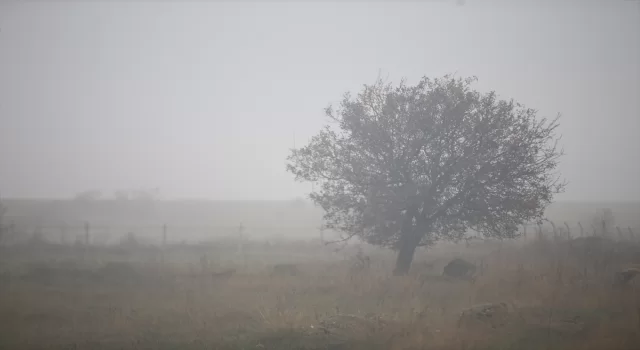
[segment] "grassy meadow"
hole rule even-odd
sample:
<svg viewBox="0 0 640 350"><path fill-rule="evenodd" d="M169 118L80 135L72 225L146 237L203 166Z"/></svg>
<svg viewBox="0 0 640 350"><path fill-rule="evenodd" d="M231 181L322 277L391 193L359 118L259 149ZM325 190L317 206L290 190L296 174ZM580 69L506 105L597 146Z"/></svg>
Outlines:
<svg viewBox="0 0 640 350"><path fill-rule="evenodd" d="M418 252L410 276L391 277L394 260L392 252L365 246L348 245L340 250L309 241L273 243L249 242L240 247L231 241L205 244L169 244L165 247L128 244L109 246L68 246L43 242L0 247L0 349L439 349L582 349L637 349L640 342L640 294L635 280L621 286L614 283L615 272L640 262L640 245L631 239L621 242L612 239L584 238L570 240L544 235L526 240L486 241L442 245ZM457 256L477 265L476 279L457 279L442 275L443 266ZM362 256L370 257L370 265L362 264Z"/></svg>

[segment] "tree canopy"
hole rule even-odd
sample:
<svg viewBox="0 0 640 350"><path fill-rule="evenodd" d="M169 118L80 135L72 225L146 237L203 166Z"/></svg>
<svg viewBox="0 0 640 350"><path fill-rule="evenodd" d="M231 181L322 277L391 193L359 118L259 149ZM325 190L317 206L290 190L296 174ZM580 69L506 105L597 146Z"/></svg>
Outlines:
<svg viewBox="0 0 640 350"><path fill-rule="evenodd" d="M378 79L373 85L366 85L356 97L346 93L338 108L326 107L326 114L330 122L302 148L292 149L286 168L300 181L309 181L317 184L309 198L324 209L324 228L343 232L346 239L357 235L367 242L399 251L395 273L402 274L408 272L416 247L431 245L440 240L459 240L472 229L487 237L509 238L517 235L519 224L542 218L545 208L565 186L556 173L559 158L562 154L556 134L558 119L537 118L537 111L512 101L499 100L495 92L481 93L472 89L475 77L462 79L448 75L435 79L425 77L412 87L402 81L397 87Z"/></svg>

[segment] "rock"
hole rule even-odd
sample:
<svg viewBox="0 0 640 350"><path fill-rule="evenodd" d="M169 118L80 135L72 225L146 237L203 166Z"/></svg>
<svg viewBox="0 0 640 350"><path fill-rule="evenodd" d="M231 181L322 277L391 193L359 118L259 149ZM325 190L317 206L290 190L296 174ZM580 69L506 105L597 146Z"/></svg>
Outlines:
<svg viewBox="0 0 640 350"><path fill-rule="evenodd" d="M468 261L458 258L456 258L450 262L445 266L443 271L443 275L456 278L464 278L462 279L472 278L476 271L476 266Z"/></svg>

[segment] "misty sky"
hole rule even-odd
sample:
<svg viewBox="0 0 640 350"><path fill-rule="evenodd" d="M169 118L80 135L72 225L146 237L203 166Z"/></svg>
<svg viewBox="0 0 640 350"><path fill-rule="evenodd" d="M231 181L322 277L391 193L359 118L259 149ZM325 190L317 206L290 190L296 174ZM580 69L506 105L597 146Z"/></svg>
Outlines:
<svg viewBox="0 0 640 350"><path fill-rule="evenodd" d="M405 76L413 84L423 75L434 76L457 72L459 76L478 75L478 90L495 90L504 98L512 98L538 110L543 117L562 113L562 144L567 154L562 160L561 174L571 183L559 200L640 200L640 2L617 0L587 1L505 1L467 0L466 6L456 6L454 1L430 2L425 0L400 3L355 1L346 3L280 2L107 2L0 3L0 194L11 197L69 197L82 190L99 189L110 195L114 190L159 187L165 198L260 199L288 199L306 194L311 186L295 183L283 164L291 146L304 144L325 121L322 108L375 79L380 71L395 83Z"/></svg>

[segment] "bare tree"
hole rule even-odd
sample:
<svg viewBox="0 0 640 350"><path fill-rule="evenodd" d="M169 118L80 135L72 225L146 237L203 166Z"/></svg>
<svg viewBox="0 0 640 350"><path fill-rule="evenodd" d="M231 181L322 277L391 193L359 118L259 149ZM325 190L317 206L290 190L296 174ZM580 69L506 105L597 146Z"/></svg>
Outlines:
<svg viewBox="0 0 640 350"><path fill-rule="evenodd" d="M309 197L325 210L323 227L344 233L344 241L357 235L369 243L392 248L398 252L394 274L408 273L417 246L431 246L438 240L460 240L472 229L488 237L509 238L517 234L518 226L528 221L541 220L544 209L565 186L554 173L562 152L557 146L558 139L555 134L558 119L536 119L537 112L512 101L499 100L494 92L482 93L470 89L475 78L460 79L448 75L437 79L423 78L416 86L409 86L403 81L396 88L379 79L372 85L368 85L354 98L347 92L336 111L330 106L325 110L330 122L304 147L291 150L286 168L300 181L309 181L317 185Z"/></svg>

